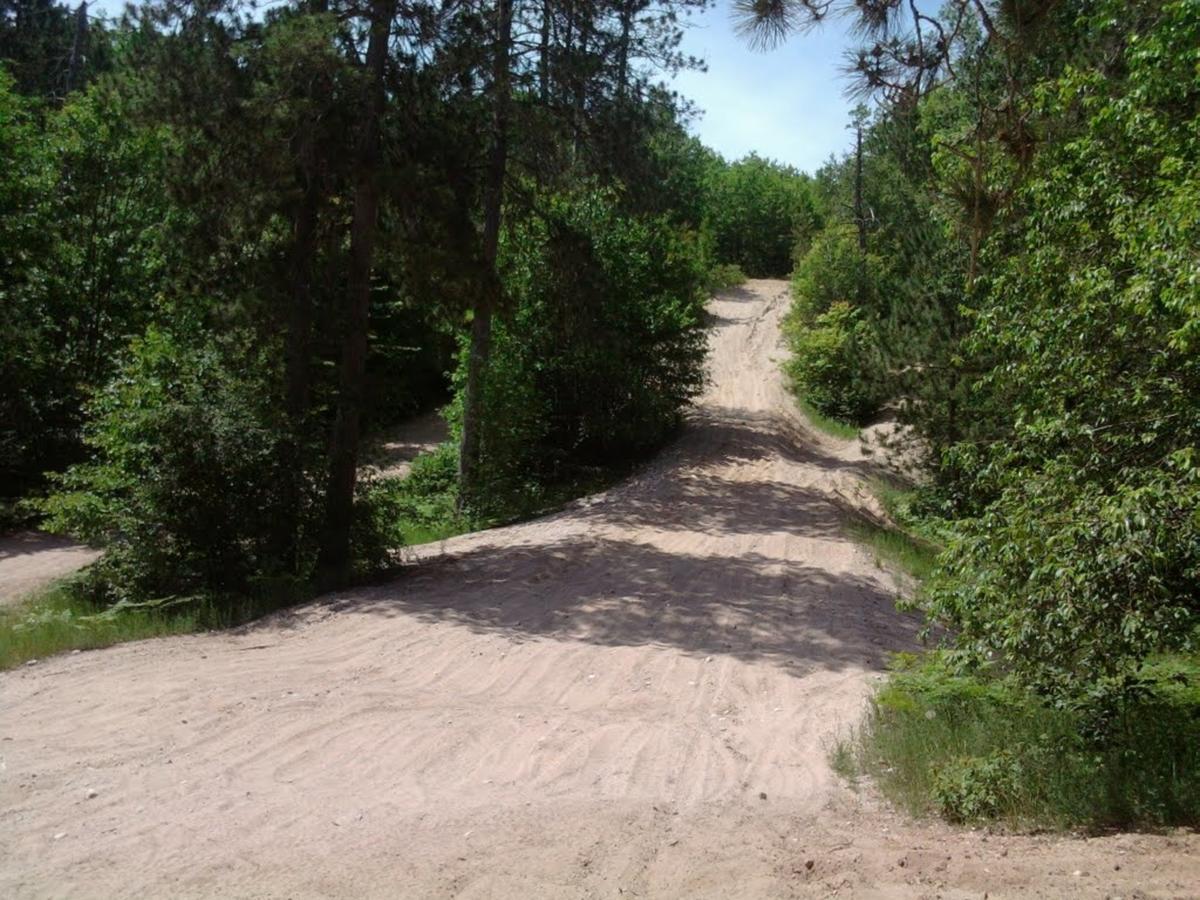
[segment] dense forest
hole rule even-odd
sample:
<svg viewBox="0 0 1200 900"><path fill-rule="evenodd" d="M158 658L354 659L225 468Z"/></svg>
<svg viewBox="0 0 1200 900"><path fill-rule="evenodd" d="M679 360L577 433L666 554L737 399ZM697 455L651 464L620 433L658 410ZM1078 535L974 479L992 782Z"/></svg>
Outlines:
<svg viewBox="0 0 1200 900"><path fill-rule="evenodd" d="M3 492L9 521L33 518L107 548L90 581L100 603L233 597L315 583L331 585L385 564L409 527L459 530L528 514L660 447L703 382L705 297L738 273L787 275L796 225L812 219L806 177L755 157L729 164L685 133L686 108L654 80L696 62L679 54L680 20L696 2L275 4L262 11L240 2L148 3L113 24L44 0L5 2L0 15L0 119L3 334ZM446 402L455 440L425 461L405 486L359 477L366 442L387 425Z"/></svg>
<svg viewBox="0 0 1200 900"><path fill-rule="evenodd" d="M959 817L1053 811L1060 821L1196 820L1200 813L1196 720L1200 705L1194 662L1200 619L1200 69L1200 4L1083 0L949 1L936 15L922 4L786 2L740 3L750 40L769 45L838 11L850 16L864 42L846 60L851 86L880 102L854 116L855 149L817 172L812 190L822 228L797 247L789 372L798 394L821 414L858 426L883 418L903 423L894 450L919 461L921 489L892 504L923 542L943 548L914 603L954 638L938 661L899 678L876 712L874 739L885 744L876 774L903 757L945 810ZM914 714L944 712L945 732ZM1080 797L1087 781L1109 796Z"/></svg>

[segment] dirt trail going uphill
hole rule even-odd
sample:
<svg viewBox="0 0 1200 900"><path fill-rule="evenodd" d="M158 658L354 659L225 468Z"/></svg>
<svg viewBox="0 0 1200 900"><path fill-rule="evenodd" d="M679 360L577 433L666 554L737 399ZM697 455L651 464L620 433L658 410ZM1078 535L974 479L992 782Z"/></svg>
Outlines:
<svg viewBox="0 0 1200 900"><path fill-rule="evenodd" d="M387 585L331 597L241 632L154 641L52 660L0 676L0 896L191 897L639 897L934 896L938 882L957 885L942 896L1102 896L1098 871L1120 857L1128 883L1182 894L1171 883L1199 873L1193 838L1131 838L1129 845L996 838L904 823L839 785L826 764L826 743L839 726L853 721L885 651L912 646L916 624L894 612L890 578L842 536L839 507L852 494L862 466L854 447L819 442L793 416L774 362L785 284L753 282L713 302L712 384L681 439L639 477L549 518L422 548L414 572Z"/></svg>

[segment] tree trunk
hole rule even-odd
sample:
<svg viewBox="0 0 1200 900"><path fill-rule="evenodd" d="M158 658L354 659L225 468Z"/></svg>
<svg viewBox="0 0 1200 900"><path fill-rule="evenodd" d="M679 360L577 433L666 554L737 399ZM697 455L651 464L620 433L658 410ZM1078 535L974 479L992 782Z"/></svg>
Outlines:
<svg viewBox="0 0 1200 900"><path fill-rule="evenodd" d="M291 256L292 281L285 340L285 407L289 420L298 424L308 411L310 378L309 363L313 311L312 306L312 261L316 251L317 224L322 187L319 174L309 168L302 200L293 220L293 244Z"/></svg>
<svg viewBox="0 0 1200 900"><path fill-rule="evenodd" d="M589 65L587 57L591 34L590 21L585 17L579 22L578 39L578 58L572 63L576 67L573 103L571 117L571 123L573 138L571 150L573 160L578 157L583 137L583 124L588 82L585 70Z"/></svg>
<svg viewBox="0 0 1200 900"><path fill-rule="evenodd" d="M350 534L357 469L368 340L370 281L379 202L380 124L385 104L385 74L389 37L397 0L373 0L366 63L368 77L358 152L348 280L348 304L339 380L338 400L331 439L326 502L325 526L318 566L323 579L338 579L346 575L350 562Z"/></svg>
<svg viewBox="0 0 1200 900"><path fill-rule="evenodd" d="M867 237L867 224L864 205L863 190L864 175L863 170L863 150L862 145L863 127L861 121L856 127L856 159L855 182L854 213L857 226L858 246L861 255L865 256L868 248Z"/></svg>
<svg viewBox="0 0 1200 900"><path fill-rule="evenodd" d="M292 280L285 329L284 364L284 400L287 428L279 449L282 482L281 515L277 527L276 553L289 572L298 573L300 561L299 542L303 500L304 462L302 450L302 435L307 422L310 400L310 361L313 312L311 291L313 258L316 252L318 219L323 185L310 154L303 165L304 173L297 173L298 180L306 180L302 200L293 217L293 243L290 259ZM310 144L304 151L307 155L311 148Z"/></svg>
<svg viewBox="0 0 1200 900"><path fill-rule="evenodd" d="M458 503L460 509L472 503L479 490L478 475L482 454L482 430L484 411L483 393L490 353L492 318L500 298L501 285L497 262L508 152L508 123L512 11L511 0L496 0L497 30L492 79L493 131L484 196L484 216L482 248L486 282L474 309L465 394L459 464L460 488Z"/></svg>
<svg viewBox="0 0 1200 900"><path fill-rule="evenodd" d="M74 33L68 60L68 66L65 83L65 94L69 94L77 85L79 74L87 38L88 23L87 10L88 6L87 2L81 2L76 11Z"/></svg>
<svg viewBox="0 0 1200 900"><path fill-rule="evenodd" d="M620 11L621 34L619 40L616 97L619 104L623 104L627 96L628 68L628 62L633 15L633 0L622 0Z"/></svg>
<svg viewBox="0 0 1200 900"><path fill-rule="evenodd" d="M538 66L539 95L540 101L543 105L548 104L550 95L549 86L549 55L550 49L551 27L553 12L551 0L543 0L541 14Z"/></svg>
<svg viewBox="0 0 1200 900"><path fill-rule="evenodd" d="M324 172L325 161L318 148L317 121L308 121L294 139L292 149L295 161L294 179L302 198L292 214L292 246L289 254L290 294L286 314L284 350L284 407L287 419L287 428L279 449L282 484L281 514L274 543L276 555L290 573L299 574L301 570L300 544L303 500L304 466L302 439L310 408L311 365L310 361L313 318L312 284L321 206L328 186ZM327 11L327 0L312 0L308 8L311 13L321 14ZM321 101L328 85L308 89L307 97Z"/></svg>

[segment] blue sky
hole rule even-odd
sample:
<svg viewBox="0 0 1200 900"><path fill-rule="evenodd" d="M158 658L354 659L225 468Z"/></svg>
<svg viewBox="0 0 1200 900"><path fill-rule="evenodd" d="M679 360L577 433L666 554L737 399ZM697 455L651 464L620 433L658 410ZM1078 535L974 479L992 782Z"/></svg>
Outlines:
<svg viewBox="0 0 1200 900"><path fill-rule="evenodd" d="M691 129L703 142L732 160L752 151L811 173L833 153L839 153L849 146L850 135L846 128L853 103L844 96L845 81L839 70L849 40L842 22L825 22L820 29L791 37L778 48L765 52L753 51L735 31L729 0L718 0L715 6L692 18L683 42L683 51L708 60L708 72L685 72L676 77L671 86L704 110L704 114Z"/></svg>
<svg viewBox="0 0 1200 900"><path fill-rule="evenodd" d="M832 154L848 148L850 136L846 128L852 103L844 96L845 82L838 70L849 40L842 22L827 22L818 30L790 37L782 46L767 52L753 51L734 30L730 0L717 0L716 5L691 18L681 49L708 62L708 72L682 72L670 86L697 104L704 114L690 126L700 139L730 160L752 152L812 172ZM124 7L124 0L97 0L91 4L94 11L116 14Z"/></svg>

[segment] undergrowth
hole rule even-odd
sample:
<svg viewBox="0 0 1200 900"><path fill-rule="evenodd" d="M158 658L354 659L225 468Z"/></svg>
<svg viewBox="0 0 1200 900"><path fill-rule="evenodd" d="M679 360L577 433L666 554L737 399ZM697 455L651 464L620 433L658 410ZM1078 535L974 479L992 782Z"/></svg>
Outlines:
<svg viewBox="0 0 1200 900"><path fill-rule="evenodd" d="M710 269L706 278L705 288L708 293L715 293L733 288L744 284L747 279L741 267L735 264L717 264Z"/></svg>
<svg viewBox="0 0 1200 900"><path fill-rule="evenodd" d="M824 414L802 397L797 397L797 403L809 423L819 430L834 437L844 440L849 440L857 437L860 431L859 427Z"/></svg>
<svg viewBox="0 0 1200 900"><path fill-rule="evenodd" d="M888 563L896 566L915 579L920 580L932 573L946 536L937 523L913 513L912 507L916 491L882 480L872 483L872 490L888 514L889 521L885 524L863 517L852 518L847 524L847 529L853 538L874 552L877 564Z"/></svg>
<svg viewBox="0 0 1200 900"><path fill-rule="evenodd" d="M93 574L87 570L54 583L20 603L0 609L0 670L61 652L101 648L128 641L233 627L311 597L312 592L305 584L293 581L255 584L249 592L233 597L203 597L165 598L154 603L105 605L98 597L102 596Z"/></svg>
<svg viewBox="0 0 1200 900"><path fill-rule="evenodd" d="M869 775L892 801L915 815L937 814L959 824L996 821L1017 829L1147 827L1200 824L1200 660L1176 656L1155 659L1139 673L1135 690L1099 691L1074 704L1054 705L999 674L958 674L943 655L899 656L886 684L878 691L859 730L835 746L831 762L846 777Z"/></svg>
<svg viewBox="0 0 1200 900"><path fill-rule="evenodd" d="M106 602L105 574L96 566L47 587L19 604L0 608L0 670L58 653L104 647L128 641L233 627L313 597L315 588L301 579L260 579L239 595L174 597L139 604ZM360 578L375 579L396 568L397 549L444 539L464 533L525 520L553 511L575 498L603 490L628 474L629 469L577 468L550 484L531 484L527 491L512 495L504 508L470 516L457 510L457 457L454 445L447 443L414 459L408 476L363 480L357 501L354 543Z"/></svg>
<svg viewBox="0 0 1200 900"><path fill-rule="evenodd" d="M1000 670L966 672L955 666L950 652L936 651L922 655L899 654L885 683L876 691L861 726L834 745L829 759L834 771L850 781L868 775L891 801L916 816L937 815L956 823L996 822L1017 829L1072 829L1139 828L1200 824L1200 657L1159 656L1122 681L1097 681L1085 696L1051 702ZM933 572L941 548L951 537L948 524L918 513L920 494L892 483L876 482L872 487L891 520L887 526L860 518L849 523L850 534L873 550L878 560L896 564L919 582Z"/></svg>

